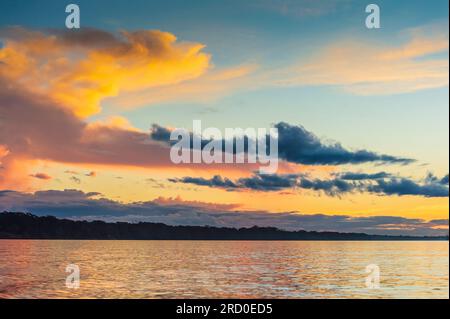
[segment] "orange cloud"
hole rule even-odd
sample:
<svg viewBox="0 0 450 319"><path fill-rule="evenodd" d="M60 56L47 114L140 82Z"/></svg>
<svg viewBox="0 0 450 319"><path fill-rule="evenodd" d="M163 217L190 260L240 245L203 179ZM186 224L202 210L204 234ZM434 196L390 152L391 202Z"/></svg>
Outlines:
<svg viewBox="0 0 450 319"><path fill-rule="evenodd" d="M137 132L140 132L140 130L134 127L125 117L119 116L111 116L103 120L98 120L94 122L88 123L87 122L87 127L90 129L94 130L100 128L120 129Z"/></svg>
<svg viewBox="0 0 450 319"><path fill-rule="evenodd" d="M28 171L33 167L33 163L24 157L18 156L12 157L10 153L9 155L4 157L2 161L2 165L0 169L0 189L8 189L25 190L29 190Z"/></svg>
<svg viewBox="0 0 450 319"><path fill-rule="evenodd" d="M39 171L40 167L44 162L35 159L29 156L25 156L22 154L13 154L11 151L4 159L3 165L0 168L0 189L12 189L26 191L31 191L43 185L43 183L47 183L51 180L58 181L52 175Z"/></svg>
<svg viewBox="0 0 450 319"><path fill-rule="evenodd" d="M395 47L371 43L361 40L353 40L339 41L329 46L310 61L281 71L276 76L280 85L335 85L351 93L363 95L405 93L425 89L448 86L448 77L449 65L448 58L429 58L430 55L448 51L448 26L435 25L411 30L407 32L409 40L403 45Z"/></svg>
<svg viewBox="0 0 450 319"><path fill-rule="evenodd" d="M95 122L87 122L82 119L100 111L100 102L105 98L120 94L126 97L135 96L156 101L164 101L178 94L186 98L200 96L206 85L213 94L220 94L231 87L224 82L232 83L232 87L238 86L240 80L252 71L255 66L241 66L217 71L210 74L206 72L210 67L210 55L202 52L204 44L179 42L174 35L156 30L150 31L122 32L118 34L92 29L72 30L33 31L16 27L7 29L0 29L0 38L4 41L0 53L0 118L6 119L0 127L0 159L2 163L1 182L2 187L16 186L18 180L26 181L29 176L29 163L36 159L52 162L148 168L157 167L174 167L170 160L168 146L151 140L148 133L134 128L125 118L118 116ZM254 166L239 165L231 167L234 170L252 170ZM204 168L204 165L190 165L188 169ZM45 177L32 174L36 178Z"/></svg>
<svg viewBox="0 0 450 319"><path fill-rule="evenodd" d="M85 28L77 31L34 32L21 28L12 28L0 31L0 37L5 39L4 47L0 51L1 68L0 75L6 79L13 80L31 89L36 93L44 94L51 97L80 117L86 117L100 112L100 101L105 98L115 96L123 92L135 92L146 89L176 84L199 77L207 71L210 66L210 55L202 52L204 45L199 43L178 42L173 34L156 30L144 30L132 32L122 32L118 35L98 30Z"/></svg>
<svg viewBox="0 0 450 319"><path fill-rule="evenodd" d="M401 47L388 49L380 55L380 58L384 60L398 60L412 58L417 58L440 52L444 52L448 50L449 46L448 29L448 25L436 24L423 27L419 27L410 29L405 34L410 37L410 41Z"/></svg>
<svg viewBox="0 0 450 319"><path fill-rule="evenodd" d="M249 89L258 81L251 78L253 73L258 67L254 64L243 64L243 65L211 71L197 78L169 86L155 87L138 92L129 92L112 98L108 101L114 106L121 109L132 109L140 106L177 101L193 101L202 103L211 101L221 97L232 91L244 88Z"/></svg>

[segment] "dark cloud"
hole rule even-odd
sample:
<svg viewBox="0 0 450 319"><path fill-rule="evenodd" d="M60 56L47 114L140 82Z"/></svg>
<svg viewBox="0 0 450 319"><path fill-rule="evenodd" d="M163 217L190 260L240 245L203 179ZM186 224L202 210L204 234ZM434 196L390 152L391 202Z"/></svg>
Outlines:
<svg viewBox="0 0 450 319"><path fill-rule="evenodd" d="M326 194L330 196L339 196L343 194L351 192L357 189L359 185L340 179L336 179L324 180L316 179L312 180L305 178L300 179L299 188L309 189L317 191L322 191Z"/></svg>
<svg viewBox="0 0 450 319"><path fill-rule="evenodd" d="M279 157L290 162L301 164L316 165L331 165L354 164L358 164L370 162L381 162L393 164L408 164L414 161L412 159L396 157L394 156L379 154L370 151L364 150L351 151L346 149L339 143L326 144L320 140L317 136L307 130L302 126L294 126L284 122L281 122L275 125L279 133Z"/></svg>
<svg viewBox="0 0 450 319"><path fill-rule="evenodd" d="M150 138L156 141L166 142L169 143L170 139L171 131L168 129L157 124L153 124L151 129L150 132Z"/></svg>
<svg viewBox="0 0 450 319"><path fill-rule="evenodd" d="M257 174L248 178L240 178L235 182L229 179L217 175L210 179L193 177L173 178L168 180L171 182L178 183L178 182L203 186L222 188L229 190L245 189L261 191L277 191L294 187L297 183L297 176L293 175L261 175Z"/></svg>
<svg viewBox="0 0 450 319"><path fill-rule="evenodd" d="M241 188L246 188L254 190L267 191L277 191L289 188L295 187L298 183L299 176L294 174L284 175L275 175L277 174L269 175L263 175L257 174L252 177L248 178L242 178L238 180L238 184L239 184Z"/></svg>
<svg viewBox="0 0 450 319"><path fill-rule="evenodd" d="M298 188L309 189L319 191L323 191L327 194L333 196L353 191L357 188L357 184L339 179L322 180L316 179L309 179L305 174L293 174L277 175L275 174L269 175L256 174L247 178L241 178L235 181L219 176L215 176L211 179L186 177L178 179L169 179L169 181L193 184L201 186L205 186L223 188L230 190L235 190L272 191L279 191L289 189Z"/></svg>
<svg viewBox="0 0 450 319"><path fill-rule="evenodd" d="M294 212L276 213L265 211L235 211L236 207L197 202L186 202L179 199L158 199L146 202L137 202L126 204L102 198L100 193L86 193L77 190L51 191L40 191L33 194L7 191L0 191L0 211L21 211L30 212L37 215L50 215L81 220L103 220L111 222L119 221L136 222L142 221L151 222L159 222L171 225L207 225L219 227L251 227L256 225L263 227L275 227L288 230L301 230L352 232L361 232L371 234L400 235L448 235L448 220L433 220L428 222L424 220L390 216L362 217L353 217L346 215L326 215L322 214L306 215Z"/></svg>
<svg viewBox="0 0 450 319"><path fill-rule="evenodd" d="M195 177L172 178L168 180L171 182L176 183L180 182L182 183L193 184L201 186L217 187L230 189L239 188L239 185L231 181L230 179L221 177L217 175L210 179Z"/></svg>
<svg viewBox="0 0 450 319"><path fill-rule="evenodd" d="M436 182L428 182L424 184L420 184L414 181L404 178L394 178L389 180L378 180L375 185L371 185L367 188L371 192L383 194L388 195L397 195L401 196L406 195L411 195L429 197L449 197L449 190L448 185L443 185L440 181Z"/></svg>
<svg viewBox="0 0 450 319"><path fill-rule="evenodd" d="M240 178L235 182L229 179L217 175L210 179L191 177L185 177L177 179L178 178L169 179L169 181L176 183L178 182L211 187L224 188L228 190L243 189L248 189L260 191L277 191L294 187L297 183L298 176L294 175L261 175L257 174L248 178Z"/></svg>
<svg viewBox="0 0 450 319"><path fill-rule="evenodd" d="M336 175L338 177L327 179L312 179L304 174L287 174L283 175L279 174L266 175L256 174L247 178L241 178L234 181L217 175L210 179L192 177L174 178L168 180L175 183L184 183L212 187L223 188L229 190L277 191L297 188L321 191L330 196L339 196L347 193L356 192L367 192L385 195L409 195L431 197L447 197L449 193L448 183L447 185L442 182L446 178L440 179L427 177L423 183L404 178L398 178L384 172L369 174L348 172Z"/></svg>
<svg viewBox="0 0 450 319"><path fill-rule="evenodd" d="M29 174L31 175L29 176L37 179L48 180L52 178L52 177L47 174L43 173L37 173L33 174Z"/></svg>
<svg viewBox="0 0 450 319"><path fill-rule="evenodd" d="M273 126L278 129L278 153L280 159L293 163L311 165L333 165L356 164L375 162L391 164L408 164L415 161L412 159L380 154L366 150L360 150L352 151L345 148L338 142L326 144L322 141L314 134L308 131L302 126L296 126L281 121ZM171 144L175 143L169 140L171 131L154 123L151 135L152 139ZM244 139L244 150L248 151L248 137L244 136L239 139ZM203 138L201 144L203 146L211 141ZM233 153L236 153L236 146L234 146ZM223 149L226 142L222 140ZM270 148L269 142L266 149ZM236 145L236 139L234 139L234 145ZM268 142L268 135L266 139Z"/></svg>
<svg viewBox="0 0 450 319"><path fill-rule="evenodd" d="M346 180L374 180L387 178L391 176L391 174L385 172L381 172L372 174L362 173L346 172L338 175L341 179Z"/></svg>
<svg viewBox="0 0 450 319"><path fill-rule="evenodd" d="M428 173L428 174L425 179L426 182L429 183L438 183L444 185L448 185L449 183L449 176L448 174L445 176L441 178L438 177L431 173Z"/></svg>
<svg viewBox="0 0 450 319"><path fill-rule="evenodd" d="M170 140L172 130L166 128L154 123L151 128L150 133L150 139L161 142L171 146L178 142L175 140ZM233 154L237 154L236 145L239 142L243 142L243 151L247 153L249 146L249 139L246 135L242 137L237 137L233 138ZM199 147L200 145L200 150L213 140L211 139L206 139L201 136L196 137L200 140ZM189 136L191 140L190 144L190 148L195 148L192 142L194 135L192 132L189 132ZM225 150L226 140L221 140L221 145L223 150Z"/></svg>

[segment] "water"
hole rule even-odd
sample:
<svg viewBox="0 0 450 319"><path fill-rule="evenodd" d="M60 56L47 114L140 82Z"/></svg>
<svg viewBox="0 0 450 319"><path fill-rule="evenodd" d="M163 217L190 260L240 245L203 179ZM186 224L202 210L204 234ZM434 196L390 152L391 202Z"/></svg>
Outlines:
<svg viewBox="0 0 450 319"><path fill-rule="evenodd" d="M56 241L34 240L0 240L0 297L5 298L449 298L449 242L318 242L230 241ZM370 264L378 265L381 272L380 289L367 289L365 282L366 278L365 267ZM66 267L69 263L79 265L81 276L79 289L66 289Z"/></svg>

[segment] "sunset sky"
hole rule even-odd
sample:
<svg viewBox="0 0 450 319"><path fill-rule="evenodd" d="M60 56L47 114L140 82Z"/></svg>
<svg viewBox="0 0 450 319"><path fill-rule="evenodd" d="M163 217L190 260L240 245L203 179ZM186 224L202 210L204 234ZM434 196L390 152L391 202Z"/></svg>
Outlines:
<svg viewBox="0 0 450 319"><path fill-rule="evenodd" d="M83 219L152 221L176 224L230 226L273 226L288 229L351 231L382 234L448 234L449 200L449 98L448 77L449 67L448 0L376 1L381 10L381 29L367 29L365 25L367 1L351 0L146 1L101 0L75 1L81 9L81 30L65 29L65 1L5 0L0 3L0 210L13 210ZM201 120L204 127L231 128L279 128L280 165L276 175L259 175L253 165L174 165L169 158L170 145L164 134L176 128L192 129L192 120Z"/></svg>

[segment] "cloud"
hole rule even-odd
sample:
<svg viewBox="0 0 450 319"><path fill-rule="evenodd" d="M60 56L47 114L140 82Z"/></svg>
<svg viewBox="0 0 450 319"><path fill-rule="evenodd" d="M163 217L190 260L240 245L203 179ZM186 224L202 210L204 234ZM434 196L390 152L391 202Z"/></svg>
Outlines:
<svg viewBox="0 0 450 319"><path fill-rule="evenodd" d="M178 183L178 182L197 185L202 186L216 187L229 189L240 188L240 186L229 179L217 175L210 179L208 179L197 177L192 177L174 178L170 178L169 181L174 183Z"/></svg>
<svg viewBox="0 0 450 319"><path fill-rule="evenodd" d="M192 169L216 169L241 170L248 171L255 168L255 164L219 164L215 165L187 164L174 165L170 159L170 145L151 138L150 132L145 132L132 127L125 119L117 117L111 118L106 121L92 121L88 123L46 96L32 92L21 85L7 80L0 75L0 145L2 145L2 156L0 160L5 168L0 174L0 187L16 188L18 181L26 183L26 177L22 173L26 172L28 168L24 166L28 161L39 160L75 164L93 164L115 166L130 166L144 168L167 167L174 168L182 168L188 166Z"/></svg>
<svg viewBox="0 0 450 319"><path fill-rule="evenodd" d="M436 183L444 185L448 185L449 183L449 176L448 174L445 176L441 178L436 176L432 173L428 173L426 177L425 178L425 182L430 183Z"/></svg>
<svg viewBox="0 0 450 319"><path fill-rule="evenodd" d="M24 211L39 215L49 215L80 220L103 220L113 222L119 221L136 222L142 221L151 222L159 222L171 225L207 225L221 227L251 227L256 225L263 227L275 227L288 230L330 231L347 232L361 232L370 234L405 235L448 235L448 219L425 221L426 220L389 216L363 217L354 217L346 215L325 215L321 214L305 215L296 212L276 213L265 211L230 211L228 207L222 207L209 203L195 203L185 202L180 199L156 199L155 201L137 202L126 204L102 198L100 193L86 193L76 190L68 190L60 191L50 190L31 193L24 193L13 191L0 191L0 210L11 211Z"/></svg>
<svg viewBox="0 0 450 319"><path fill-rule="evenodd" d="M328 46L314 56L310 61L300 63L296 66L291 66L271 76L277 79L279 85L295 86L300 85L327 85L336 86L353 94L364 95L395 94L448 86L448 74L449 70L448 57L448 22L444 22L408 30L400 36L409 39L404 43L394 47L378 43L369 43L364 39L352 39L340 40ZM443 53L447 53L447 56L439 57Z"/></svg>
<svg viewBox="0 0 450 319"><path fill-rule="evenodd" d="M288 188L292 188L296 186L298 178L299 177L293 174L289 175L275 175L277 174L269 175L261 175L257 174L252 177L248 178L239 178L238 183L239 187L244 188L250 189L258 191L277 191L282 190Z"/></svg>
<svg viewBox="0 0 450 319"><path fill-rule="evenodd" d="M215 176L210 179L193 177L173 178L168 181L178 183L186 183L195 185L222 188L230 191L239 190L245 190L269 192L276 192L285 190L298 188L309 189L317 191L322 191L331 196L341 195L353 191L357 185L343 180L335 179L326 180L312 179L308 178L303 174L266 175L257 174L246 178L240 178L235 181L219 176Z"/></svg>
<svg viewBox="0 0 450 319"><path fill-rule="evenodd" d="M57 106L54 101L38 94L28 92L25 88L7 82L0 77L0 119L8 119L0 124L0 144L3 150L2 164L3 168L0 174L0 187L4 188L11 184L10 180L26 180L18 175L26 169L19 167L23 161L39 159L63 163L113 165L140 167L174 167L169 156L169 143L160 141L167 139L169 130L159 127L153 128L152 135L129 127L127 123L116 119L108 122L96 122L86 123L70 112ZM300 164L321 165L355 164L371 162L378 162L406 164L413 160L365 151L349 151L338 143L325 144L312 133L300 126L293 126L286 123L278 123L279 137L279 155L282 160ZM361 189L360 185L343 180L328 181L312 180L302 176L258 176L233 181L218 176L210 180L198 178L186 178L172 181L237 190L277 191L293 187L323 191L333 196ZM435 187L435 182L420 186L422 191L410 191L412 195L433 196L445 196L446 187L441 184ZM383 184L377 184L370 188L372 192L389 194L393 192ZM194 169L207 169L201 165L193 165ZM404 194L399 191L398 195Z"/></svg>
<svg viewBox="0 0 450 319"><path fill-rule="evenodd" d="M361 185L353 183L348 182L344 180L338 179L322 180L318 179L314 179L302 178L299 183L299 187L305 189L309 189L317 191L322 191L326 194L330 196L339 196L353 191L356 189L361 188Z"/></svg>
<svg viewBox="0 0 450 319"><path fill-rule="evenodd" d="M122 31L118 34L86 27L79 30L59 30L33 31L18 27L0 29L0 38L4 43L4 47L0 49L0 59L3 63L0 69L0 75L11 81L15 81L39 93L49 96L81 118L100 112L100 101L105 98L117 96L119 93L136 92L152 88L178 84L184 81L194 79L205 73L210 67L210 55L203 52L204 44L197 43L179 42L173 34L156 30L142 30L131 32Z"/></svg>
<svg viewBox="0 0 450 319"><path fill-rule="evenodd" d="M37 179L48 180L52 179L52 177L44 173L37 173L33 174L30 174L30 176Z"/></svg>
<svg viewBox="0 0 450 319"><path fill-rule="evenodd" d="M150 136L153 140L158 141L164 142L170 145L175 144L170 140L171 132L172 130L168 128L163 127L155 123L153 123L150 132Z"/></svg>
<svg viewBox="0 0 450 319"><path fill-rule="evenodd" d="M354 173L348 172L329 179L311 179L305 174L282 174L264 175L256 174L247 178L241 178L234 181L217 175L210 179L195 177L172 178L168 181L175 183L184 183L225 189L230 191L239 190L262 191L267 192L298 188L311 190L320 191L330 196L340 196L348 193L357 192L366 192L384 195L395 195L402 196L406 195L430 197L449 197L449 191L448 185L442 182L445 178L441 179L431 180L427 179L422 183L417 182L406 178L395 177L383 172L372 174Z"/></svg>
<svg viewBox="0 0 450 319"><path fill-rule="evenodd" d="M408 195L420 196L429 197L449 197L449 190L448 185L444 185L439 182L428 182L424 184L420 184L414 181L404 178L394 178L386 181L384 180L378 180L375 185L371 185L367 188L370 192L379 193L387 195L397 195L401 196Z"/></svg>
<svg viewBox="0 0 450 319"><path fill-rule="evenodd" d="M92 171L86 174L85 175L85 176L92 177L96 177L97 175L98 174L94 171Z"/></svg>
<svg viewBox="0 0 450 319"><path fill-rule="evenodd" d="M0 68L0 160L2 169L0 173L0 187L13 185L7 181L25 179L19 176L30 162L37 159L65 163L111 165L141 167L174 167L169 158L168 129L155 125L150 139L148 133L135 129L124 118L116 117L106 121L86 122L81 117L93 114L98 111L98 104L101 99L120 93L131 93L143 90L158 90L171 86L181 85L197 79L209 68L209 55L202 53L203 46L195 43L179 43L173 35L158 31L141 31L116 34L93 29L72 32L57 30L36 32L20 28L0 30L0 38L5 39L5 45L0 51L0 59L5 62ZM351 150L336 142L325 142L303 127L281 122L274 125L279 131L279 159L292 163L310 165L339 165L369 163L402 164L412 163L412 159L377 153L369 150ZM258 176L234 181L218 177L212 180L191 180L198 183L210 183L214 186L231 189L246 189L277 191L291 187L302 187L298 177L274 176L263 177ZM329 181L314 180L303 178L303 188L320 189L331 194L339 194L353 189L348 177L329 186ZM235 69L211 74L218 82L240 78L248 74L251 68L244 66ZM164 77L146 73L147 64L155 63L167 69ZM181 60L187 65L187 69L174 68ZM385 59L398 59L398 52ZM191 168L207 168L200 164ZM91 91L98 92L97 96L91 96ZM63 95L55 97L54 92ZM68 97L75 99L69 102Z"/></svg>
<svg viewBox="0 0 450 319"><path fill-rule="evenodd" d="M278 155L280 160L284 160L292 163L310 165L333 165L358 164L374 162L390 164L410 164L416 160L383 154L379 154L375 152L366 150L349 150L344 147L338 142L326 143L322 141L313 133L307 130L302 125L294 125L284 122L280 122L273 125L278 131ZM170 138L171 129L163 127L153 123L151 134L152 139L164 142L170 145L174 143ZM243 137L236 137L233 141L245 139L245 151L248 150L248 136ZM211 141L202 139L202 147ZM223 150L226 141L222 140ZM270 144L267 142L267 149L270 149ZM236 144L232 150L236 152ZM267 135L266 140L269 140Z"/></svg>
<svg viewBox="0 0 450 319"><path fill-rule="evenodd" d="M300 164L315 165L331 165L358 164L370 162L382 162L390 164L408 164L415 161L407 158L402 158L389 155L381 154L366 150L360 150L352 151L345 148L338 142L327 144L323 142L315 135L311 132L307 131L303 126L294 126L284 122L280 122L274 126L278 129L279 138L278 141L279 157L287 161Z"/></svg>
<svg viewBox="0 0 450 319"><path fill-rule="evenodd" d="M193 208L197 207L198 208L202 208L214 211L226 210L227 211L236 209L243 205L239 204L227 204L211 203L199 201L190 201L184 200L179 196L174 198L170 197L169 198L165 197L159 197L152 201L155 203L162 206L182 206L184 207L188 206Z"/></svg>
<svg viewBox="0 0 450 319"><path fill-rule="evenodd" d="M148 133L103 123L85 123L70 112L56 105L54 101L44 96L29 92L26 88L8 82L0 76L0 144L8 149L8 154L1 159L2 163L6 170L0 179L0 186L7 184L6 179L10 180L26 170L17 166L29 160L45 160L63 163L117 165L122 165L144 167L170 166L169 148L157 142L150 139Z"/></svg>
<svg viewBox="0 0 450 319"><path fill-rule="evenodd" d="M254 73L258 66L254 64L249 63L240 65L223 68L212 68L206 73L194 79L181 82L173 85L161 86L150 88L136 92L126 92L108 100L108 104L120 110L127 110L136 108L142 106L146 106L161 103L170 103L174 102L191 103L208 103L216 100L232 92L251 89L258 86Z"/></svg>
<svg viewBox="0 0 450 319"><path fill-rule="evenodd" d="M391 174L384 172L380 172L372 174L363 173L345 172L346 173L338 174L338 175L341 179L346 180L374 180L387 178L392 176Z"/></svg>

